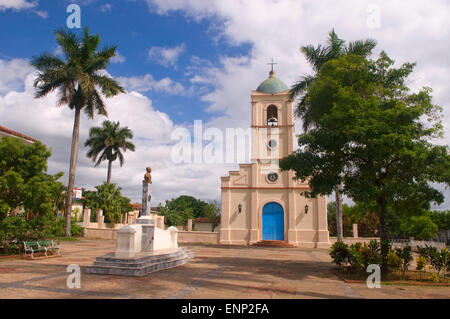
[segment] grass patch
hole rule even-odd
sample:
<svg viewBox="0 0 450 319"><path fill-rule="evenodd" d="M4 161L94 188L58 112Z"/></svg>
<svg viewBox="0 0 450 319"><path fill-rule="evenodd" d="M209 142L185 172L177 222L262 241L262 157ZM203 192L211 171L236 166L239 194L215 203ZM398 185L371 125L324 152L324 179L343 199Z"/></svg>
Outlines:
<svg viewBox="0 0 450 319"><path fill-rule="evenodd" d="M450 281L448 275L439 282L435 282L432 277L433 273L428 272L410 271L405 272L405 277L403 280L403 274L399 271L394 271L389 273L382 276L381 283L382 285L409 286L413 285L416 286L450 286ZM338 269L336 268L331 271L342 280L349 283L353 282L358 283L366 282L367 278L370 274L368 273L356 273L349 271L345 269Z"/></svg>
<svg viewBox="0 0 450 319"><path fill-rule="evenodd" d="M60 237L54 237L50 238L51 240L62 241L79 241L79 237L71 237L73 236L69 237L62 236Z"/></svg>

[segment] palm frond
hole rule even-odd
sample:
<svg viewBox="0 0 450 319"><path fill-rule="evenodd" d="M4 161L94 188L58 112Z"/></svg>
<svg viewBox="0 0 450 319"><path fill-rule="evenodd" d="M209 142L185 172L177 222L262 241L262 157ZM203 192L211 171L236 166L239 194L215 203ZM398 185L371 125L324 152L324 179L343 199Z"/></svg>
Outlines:
<svg viewBox="0 0 450 319"><path fill-rule="evenodd" d="M94 83L100 87L102 91L102 94L106 97L111 97L116 95L120 93L125 93L125 91L123 87L115 80L107 76L94 74L92 77Z"/></svg>
<svg viewBox="0 0 450 319"><path fill-rule="evenodd" d="M36 68L38 70L42 72L46 72L50 70L54 70L62 67L66 64L60 58L51 54L47 52L45 52L39 56L36 56L32 57L30 64Z"/></svg>
<svg viewBox="0 0 450 319"><path fill-rule="evenodd" d="M365 57L369 56L372 52L372 50L376 47L377 43L376 40L372 39L367 39L365 40L361 40L350 42L345 50L345 54L350 54L359 55Z"/></svg>
<svg viewBox="0 0 450 319"><path fill-rule="evenodd" d="M80 44L75 33L69 30L65 29L61 29L57 30L54 32L56 36L56 40L59 45L64 53L68 61L79 58L79 50Z"/></svg>

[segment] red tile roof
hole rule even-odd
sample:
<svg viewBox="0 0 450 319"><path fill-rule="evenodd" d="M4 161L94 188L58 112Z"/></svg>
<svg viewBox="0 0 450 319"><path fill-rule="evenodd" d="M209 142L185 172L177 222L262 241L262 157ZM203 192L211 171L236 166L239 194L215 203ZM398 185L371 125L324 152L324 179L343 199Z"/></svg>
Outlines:
<svg viewBox="0 0 450 319"><path fill-rule="evenodd" d="M30 141L36 142L37 140L34 139L25 135L12 130L2 126L0 126L0 131L18 137L22 137L20 138L26 139Z"/></svg>

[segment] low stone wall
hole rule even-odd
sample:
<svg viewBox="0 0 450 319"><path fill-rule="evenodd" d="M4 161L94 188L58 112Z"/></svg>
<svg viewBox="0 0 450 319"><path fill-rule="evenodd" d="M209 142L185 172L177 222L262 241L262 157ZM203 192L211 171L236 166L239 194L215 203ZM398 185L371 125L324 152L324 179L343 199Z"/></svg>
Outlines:
<svg viewBox="0 0 450 319"><path fill-rule="evenodd" d="M426 246L430 247L434 247L438 249L446 248L446 243L440 242L429 241L411 240L399 240L393 242L392 245L393 248L402 248L408 245L411 246L413 251L417 251L417 247L425 248Z"/></svg>
<svg viewBox="0 0 450 319"><path fill-rule="evenodd" d="M343 239L344 243L349 244L353 244L358 242L363 243L367 243L367 245L370 241L375 239L375 240L379 241L379 238L377 237L361 237L357 238L351 237L344 237ZM330 243L333 244L337 241L337 237L330 237Z"/></svg>
<svg viewBox="0 0 450 319"><path fill-rule="evenodd" d="M115 240L117 237L117 229L105 228L101 229L95 228L85 228L84 231L84 237L92 239L106 239Z"/></svg>
<svg viewBox="0 0 450 319"><path fill-rule="evenodd" d="M399 248L403 247L407 245L411 246L413 251L417 251L417 246L422 247L428 246L435 247L438 249L446 248L446 243L433 241L406 240L396 240L391 243L391 248ZM348 237L344 237L344 243L349 244L353 244L358 242L363 243L368 243L372 240L376 240L378 241L381 240L377 237L364 237L358 238ZM330 237L330 243L333 244L337 241L337 237Z"/></svg>
<svg viewBox="0 0 450 319"><path fill-rule="evenodd" d="M219 234L218 232L214 232L192 231L191 232L185 231L179 231L178 234L178 243L200 243L215 244L219 244Z"/></svg>
<svg viewBox="0 0 450 319"><path fill-rule="evenodd" d="M219 232L211 232L193 231L189 232L185 231L178 231L178 243L198 243L215 244L219 244ZM95 228L85 228L84 233L84 237L92 239L106 239L115 240L117 237L117 229L105 228L101 229Z"/></svg>

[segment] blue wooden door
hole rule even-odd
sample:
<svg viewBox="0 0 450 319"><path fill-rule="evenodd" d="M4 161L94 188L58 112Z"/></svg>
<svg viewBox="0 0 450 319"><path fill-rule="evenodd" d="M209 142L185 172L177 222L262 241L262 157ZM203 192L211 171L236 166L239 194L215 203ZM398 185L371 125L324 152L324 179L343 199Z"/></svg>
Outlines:
<svg viewBox="0 0 450 319"><path fill-rule="evenodd" d="M262 216L262 229L263 227L262 236L262 240L284 240L284 212L282 207L279 203L271 202L265 205L263 209Z"/></svg>

